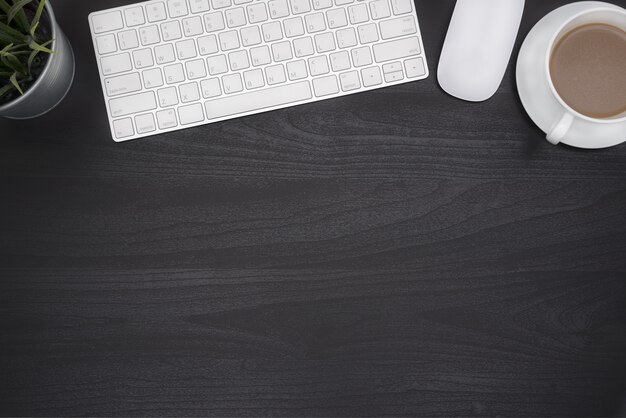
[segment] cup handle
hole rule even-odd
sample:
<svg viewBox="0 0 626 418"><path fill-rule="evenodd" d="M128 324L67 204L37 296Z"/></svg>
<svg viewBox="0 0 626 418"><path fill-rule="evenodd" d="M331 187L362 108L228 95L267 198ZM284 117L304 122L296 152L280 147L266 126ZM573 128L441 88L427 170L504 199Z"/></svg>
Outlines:
<svg viewBox="0 0 626 418"><path fill-rule="evenodd" d="M555 126L552 130L547 136L547 140L554 145L560 143L570 129L574 120L574 116L572 114L565 112L560 120Z"/></svg>

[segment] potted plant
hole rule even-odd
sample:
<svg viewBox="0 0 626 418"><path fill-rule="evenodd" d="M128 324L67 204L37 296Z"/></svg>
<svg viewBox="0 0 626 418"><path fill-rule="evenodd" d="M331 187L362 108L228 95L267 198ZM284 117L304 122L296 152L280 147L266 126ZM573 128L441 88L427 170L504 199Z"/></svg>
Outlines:
<svg viewBox="0 0 626 418"><path fill-rule="evenodd" d="M25 119L39 116L49 111L62 101L70 88L74 77L74 58L71 46L57 24L50 3L45 0L0 0L0 116L18 119Z"/></svg>

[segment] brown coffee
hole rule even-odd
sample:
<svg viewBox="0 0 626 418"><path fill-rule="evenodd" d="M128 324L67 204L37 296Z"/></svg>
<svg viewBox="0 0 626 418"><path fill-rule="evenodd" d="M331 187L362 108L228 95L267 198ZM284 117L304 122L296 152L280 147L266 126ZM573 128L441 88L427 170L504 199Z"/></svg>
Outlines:
<svg viewBox="0 0 626 418"><path fill-rule="evenodd" d="M626 112L626 32L618 27L606 24L587 24L575 28L563 36L553 49L550 61L550 70L553 83L560 96L571 108L584 115L594 118L613 118Z"/></svg>

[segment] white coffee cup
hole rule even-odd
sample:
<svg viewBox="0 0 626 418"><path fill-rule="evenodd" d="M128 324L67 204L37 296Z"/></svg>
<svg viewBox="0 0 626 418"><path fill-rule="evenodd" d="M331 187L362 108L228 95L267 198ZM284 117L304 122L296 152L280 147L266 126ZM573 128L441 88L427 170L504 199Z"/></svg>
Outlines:
<svg viewBox="0 0 626 418"><path fill-rule="evenodd" d="M589 117L578 112L569 106L561 97L557 91L552 80L550 70L550 62L553 50L562 37L573 29L586 24L599 23L611 25L626 30L626 10L612 4L600 2L578 2L564 6L552 12L539 22L529 34L523 45L518 59L517 72L518 89L525 108L533 120L547 135L547 140L553 144L563 143L582 148L602 148L615 145L626 141L626 112L611 118L602 119Z"/></svg>

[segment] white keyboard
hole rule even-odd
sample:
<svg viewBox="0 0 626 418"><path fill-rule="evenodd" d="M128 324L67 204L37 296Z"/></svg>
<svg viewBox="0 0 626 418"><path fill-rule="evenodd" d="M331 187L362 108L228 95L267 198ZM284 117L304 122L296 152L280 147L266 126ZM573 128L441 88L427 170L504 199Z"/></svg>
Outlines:
<svg viewBox="0 0 626 418"><path fill-rule="evenodd" d="M154 0L90 14L89 21L112 134L115 141L124 141L243 116L326 99L426 78L429 74L413 0Z"/></svg>

